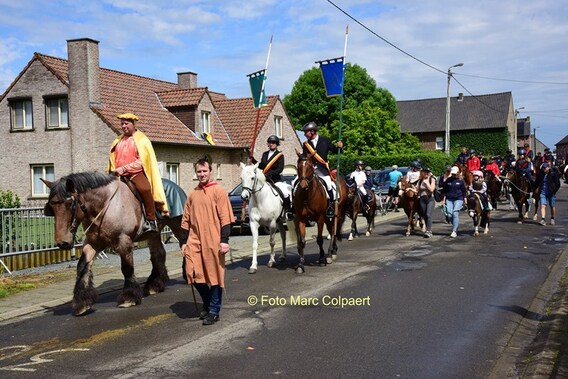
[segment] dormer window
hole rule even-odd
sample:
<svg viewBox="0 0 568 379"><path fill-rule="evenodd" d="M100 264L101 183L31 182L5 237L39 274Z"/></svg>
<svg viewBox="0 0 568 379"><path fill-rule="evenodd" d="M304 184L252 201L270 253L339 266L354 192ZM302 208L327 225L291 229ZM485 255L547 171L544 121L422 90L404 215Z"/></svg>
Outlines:
<svg viewBox="0 0 568 379"><path fill-rule="evenodd" d="M201 123L202 133L211 133L211 129L210 120L211 113L206 111L202 111L201 114Z"/></svg>

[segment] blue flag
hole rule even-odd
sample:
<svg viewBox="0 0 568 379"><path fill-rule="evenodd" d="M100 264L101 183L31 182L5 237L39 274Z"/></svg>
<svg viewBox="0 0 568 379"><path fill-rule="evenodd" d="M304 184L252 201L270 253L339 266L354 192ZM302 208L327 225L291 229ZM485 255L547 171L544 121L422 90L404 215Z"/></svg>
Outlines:
<svg viewBox="0 0 568 379"><path fill-rule="evenodd" d="M340 57L338 58L331 59L315 62L319 63L326 91L328 97L337 96L342 96L343 92L344 72L344 57Z"/></svg>
<svg viewBox="0 0 568 379"><path fill-rule="evenodd" d="M248 75L246 76L248 77L252 95L254 107L257 108L267 105L267 101L265 92L264 83L266 79L265 72L267 70L262 70Z"/></svg>

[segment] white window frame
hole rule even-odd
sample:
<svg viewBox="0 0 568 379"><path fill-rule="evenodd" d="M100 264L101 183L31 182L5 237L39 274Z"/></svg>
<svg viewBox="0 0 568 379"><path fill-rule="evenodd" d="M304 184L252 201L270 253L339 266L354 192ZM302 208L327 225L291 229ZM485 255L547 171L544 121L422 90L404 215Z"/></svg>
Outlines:
<svg viewBox="0 0 568 379"><path fill-rule="evenodd" d="M220 180L222 179L221 166L222 168L221 164L217 163L216 166L216 172L215 174L216 180Z"/></svg>
<svg viewBox="0 0 568 379"><path fill-rule="evenodd" d="M436 137L436 150L440 150L440 151L445 149L444 141L444 137L438 136L440 137Z"/></svg>
<svg viewBox="0 0 568 379"><path fill-rule="evenodd" d="M9 101L11 112L12 130L33 130L33 104L31 99L23 99L19 100L15 100ZM21 122L17 122L20 117Z"/></svg>
<svg viewBox="0 0 568 379"><path fill-rule="evenodd" d="M211 118L211 112L205 111L201 111L201 128L203 133L211 133L211 126L210 122Z"/></svg>
<svg viewBox="0 0 568 379"><path fill-rule="evenodd" d="M31 196L36 198L39 197L48 197L50 190L44 183L39 180L40 178L51 181L55 181L54 168L54 164L32 164L30 167L31 187L32 191Z"/></svg>
<svg viewBox="0 0 568 379"><path fill-rule="evenodd" d="M46 123L48 129L67 128L69 127L69 114L68 99L65 97L61 97L59 98L49 98L45 99L46 113ZM57 124L52 123L52 108L55 108L57 112L56 119L57 117ZM51 105L56 102L53 106Z"/></svg>
<svg viewBox="0 0 568 379"><path fill-rule="evenodd" d="M274 116L274 125L275 135L280 138L283 138L283 126L282 128L283 117L281 116Z"/></svg>
<svg viewBox="0 0 568 379"><path fill-rule="evenodd" d="M179 185L179 163L166 162L166 178L170 180Z"/></svg>

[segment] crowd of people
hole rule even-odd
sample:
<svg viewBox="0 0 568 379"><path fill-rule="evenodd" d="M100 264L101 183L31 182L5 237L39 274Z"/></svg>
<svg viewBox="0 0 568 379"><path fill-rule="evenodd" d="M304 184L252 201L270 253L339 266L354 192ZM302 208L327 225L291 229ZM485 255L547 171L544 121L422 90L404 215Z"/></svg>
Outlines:
<svg viewBox="0 0 568 379"><path fill-rule="evenodd" d="M499 179L505 171L513 168L524 175L531 184L531 189L540 188L541 214L541 224L545 225L546 209L550 206L550 223L554 225L555 207L555 195L560 185L557 164L549 150L535 154L526 144L515 156L510 149L503 157L496 155L489 158L484 157L482 152L464 147L452 166L447 166L439 178L435 177L430 168L424 166L419 158L411 163L409 171L404 176L394 164L389 175L389 188L386 202L392 201L395 212L400 204L400 186L401 180L409 184L409 190L415 192L426 227L425 238L432 238L432 220L436 202L442 202L446 223L451 224L450 238L456 238L459 225L459 214L469 193L479 193L484 208L490 207L484 175ZM202 299L203 307L200 316L204 325L212 325L219 320L224 285L225 255L230 249L229 242L230 228L234 219L227 192L212 178L212 164L205 158L197 161L194 166L199 183L189 195L183 213L181 226L184 235L180 242L184 263L185 277L188 283L196 288ZM169 215L155 155L150 141L135 125L139 118L130 112L119 116L122 134L111 144L108 169L110 173L130 180L140 193L145 212L140 233L158 232L156 221L159 213L163 218ZM330 139L319 135L316 123L310 122L301 127L306 139L302 146L303 154L311 158L316 173L325 184L328 200L326 217L333 217L337 191L328 162L328 153L337 153L343 146L342 140L334 144ZM284 155L278 149L281 140L273 134L267 140L268 150L263 153L259 163L251 154L250 163L257 164L269 182L279 184L284 166ZM373 199L371 167L365 165L362 160L356 160L353 171L346 177L358 188L365 210ZM467 186L461 175L462 166L474 175L471 184ZM291 192L282 191L284 208L291 210Z"/></svg>

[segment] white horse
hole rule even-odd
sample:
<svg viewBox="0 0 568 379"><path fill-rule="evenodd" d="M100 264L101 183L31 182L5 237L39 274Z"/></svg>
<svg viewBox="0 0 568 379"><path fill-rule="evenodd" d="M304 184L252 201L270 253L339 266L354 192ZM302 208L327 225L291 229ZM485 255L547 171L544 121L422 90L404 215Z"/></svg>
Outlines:
<svg viewBox="0 0 568 379"><path fill-rule="evenodd" d="M271 255L268 263L268 267L273 267L275 263L275 254L274 250L275 242L275 234L279 229L282 242L282 252L278 260L281 262L285 261L286 253L286 238L285 221L283 217L283 201L277 192L272 186L268 184L262 170L258 169L258 164L252 165L246 165L241 162L241 175L242 191L241 196L243 200L248 201L249 216L251 233L253 238L252 251L253 255L252 259L252 263L249 269L249 274L255 274L257 269L258 231L260 226L264 226L268 228L270 232L270 239ZM290 196L291 190L290 186L285 183L275 183L285 195Z"/></svg>

